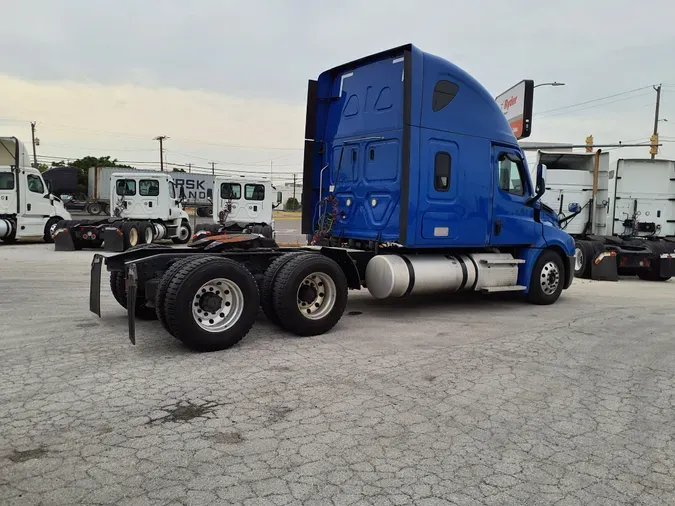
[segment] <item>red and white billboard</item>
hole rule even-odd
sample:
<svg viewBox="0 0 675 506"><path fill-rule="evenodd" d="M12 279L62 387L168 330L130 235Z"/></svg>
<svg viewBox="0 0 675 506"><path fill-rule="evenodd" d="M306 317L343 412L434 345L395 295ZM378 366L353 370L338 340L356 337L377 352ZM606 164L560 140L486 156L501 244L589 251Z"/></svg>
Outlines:
<svg viewBox="0 0 675 506"><path fill-rule="evenodd" d="M496 101L505 115L512 129L514 135L518 140L530 136L532 123L532 109L534 82L533 80L523 80L495 98Z"/></svg>

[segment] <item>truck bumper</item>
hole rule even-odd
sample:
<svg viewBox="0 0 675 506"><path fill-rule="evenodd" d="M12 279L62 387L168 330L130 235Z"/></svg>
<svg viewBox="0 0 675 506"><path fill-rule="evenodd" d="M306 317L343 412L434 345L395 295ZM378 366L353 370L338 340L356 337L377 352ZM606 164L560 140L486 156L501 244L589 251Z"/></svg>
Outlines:
<svg viewBox="0 0 675 506"><path fill-rule="evenodd" d="M572 283L574 278L575 264L575 257L576 256L572 255L567 257L566 267L566 271L564 285L564 290L570 287Z"/></svg>

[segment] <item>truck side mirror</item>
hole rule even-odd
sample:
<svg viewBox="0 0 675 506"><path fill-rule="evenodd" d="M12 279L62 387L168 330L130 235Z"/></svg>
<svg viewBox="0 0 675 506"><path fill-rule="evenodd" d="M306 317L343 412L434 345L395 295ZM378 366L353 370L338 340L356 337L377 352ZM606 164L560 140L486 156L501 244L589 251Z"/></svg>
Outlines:
<svg viewBox="0 0 675 506"><path fill-rule="evenodd" d="M529 199L526 204L531 205L542 197L546 190L545 186L546 172L546 166L540 163L537 167L535 193L535 195Z"/></svg>
<svg viewBox="0 0 675 506"><path fill-rule="evenodd" d="M575 214L579 214L581 211L581 207L579 203L570 203L568 207L568 211L571 213Z"/></svg>
<svg viewBox="0 0 675 506"><path fill-rule="evenodd" d="M52 193L52 181L50 180L46 180L45 183L47 187L49 193Z"/></svg>
<svg viewBox="0 0 675 506"><path fill-rule="evenodd" d="M186 198L185 191L183 185L181 185L179 191L179 196L180 200L185 200Z"/></svg>

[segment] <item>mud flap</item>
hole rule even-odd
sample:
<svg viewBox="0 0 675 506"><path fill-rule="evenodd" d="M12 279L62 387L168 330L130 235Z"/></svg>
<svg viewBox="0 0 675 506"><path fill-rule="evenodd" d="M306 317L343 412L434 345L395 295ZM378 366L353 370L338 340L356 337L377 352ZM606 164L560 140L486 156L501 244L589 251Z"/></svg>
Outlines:
<svg viewBox="0 0 675 506"><path fill-rule="evenodd" d="M92 261L90 279L90 311L101 317L100 304L100 297L101 275L103 256L99 254L95 254Z"/></svg>
<svg viewBox="0 0 675 506"><path fill-rule="evenodd" d="M666 253L660 255L659 262L659 273L661 277L666 278L675 276L675 253Z"/></svg>
<svg viewBox="0 0 675 506"><path fill-rule="evenodd" d="M55 231L54 238L55 251L75 251L75 245L73 239L69 230L64 228L59 230Z"/></svg>
<svg viewBox="0 0 675 506"><path fill-rule="evenodd" d="M104 250L114 252L124 252L124 240L123 233L120 229L113 227L106 227L103 231Z"/></svg>
<svg viewBox="0 0 675 506"><path fill-rule="evenodd" d="M136 345L135 334L135 313L137 293L137 269L135 264L131 264L128 268L126 280L127 305L128 315L128 324L129 338L132 344Z"/></svg>
<svg viewBox="0 0 675 506"><path fill-rule="evenodd" d="M618 281L618 273L616 252L612 251L601 251L603 252L597 253L591 266L591 280Z"/></svg>

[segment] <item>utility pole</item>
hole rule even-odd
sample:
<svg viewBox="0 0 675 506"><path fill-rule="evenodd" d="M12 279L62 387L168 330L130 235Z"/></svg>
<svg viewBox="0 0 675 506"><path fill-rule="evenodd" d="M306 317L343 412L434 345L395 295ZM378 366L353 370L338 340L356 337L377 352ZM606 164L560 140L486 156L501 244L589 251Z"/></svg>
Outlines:
<svg viewBox="0 0 675 506"><path fill-rule="evenodd" d="M296 175L297 174L293 173L293 198L295 201L296 197Z"/></svg>
<svg viewBox="0 0 675 506"><path fill-rule="evenodd" d="M650 152L652 161L654 159L658 149L658 133L659 113L661 90L661 83L657 86L653 86L657 94L656 97L655 115L653 135L650 140L651 140L651 145Z"/></svg>
<svg viewBox="0 0 675 506"><path fill-rule="evenodd" d="M35 136L36 122L32 121L34 122L31 122L32 144L34 161L34 167L38 169L38 163L36 153L36 140Z"/></svg>
<svg viewBox="0 0 675 506"><path fill-rule="evenodd" d="M215 175L215 162L211 162L212 174L213 175Z"/></svg>
<svg viewBox="0 0 675 506"><path fill-rule="evenodd" d="M188 173L191 173L191 169L192 165L191 163L188 163Z"/></svg>
<svg viewBox="0 0 675 506"><path fill-rule="evenodd" d="M158 140L159 141L160 153L160 171L164 171L163 149L163 141L169 137L163 135L155 138L154 140Z"/></svg>

